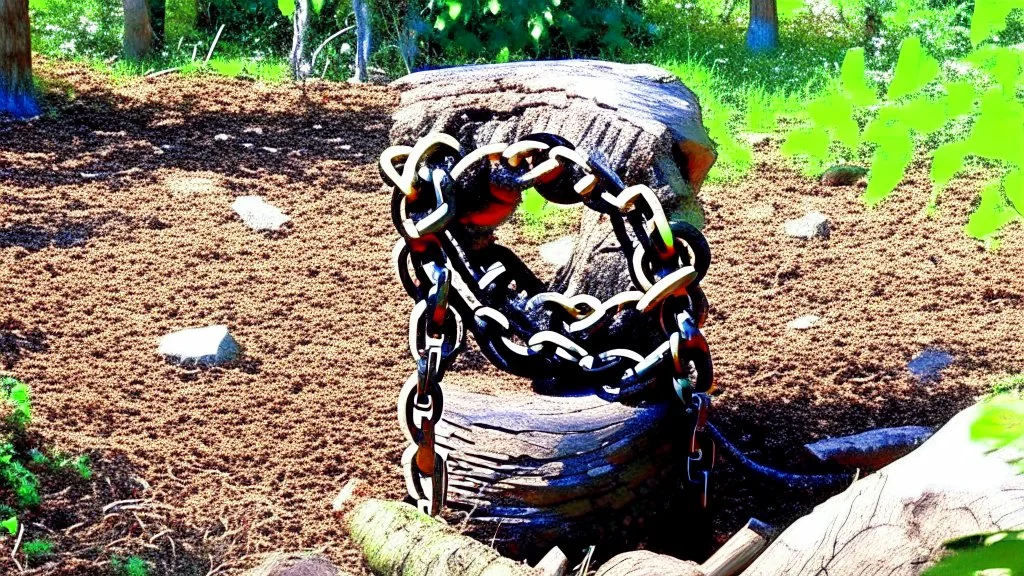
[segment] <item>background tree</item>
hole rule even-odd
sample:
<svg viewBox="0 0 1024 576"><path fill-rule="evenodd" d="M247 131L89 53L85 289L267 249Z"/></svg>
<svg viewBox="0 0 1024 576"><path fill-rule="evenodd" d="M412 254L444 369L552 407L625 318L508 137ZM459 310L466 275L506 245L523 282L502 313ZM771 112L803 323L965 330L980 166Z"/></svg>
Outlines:
<svg viewBox="0 0 1024 576"><path fill-rule="evenodd" d="M153 35L152 48L159 51L163 48L166 36L165 29L166 5L166 0L147 0L152 31Z"/></svg>
<svg viewBox="0 0 1024 576"><path fill-rule="evenodd" d="M141 59L149 55L153 49L154 33L152 28L147 0L123 0L124 14L124 52L127 59L134 60Z"/></svg>
<svg viewBox="0 0 1024 576"><path fill-rule="evenodd" d="M31 46L28 4L28 0L0 0L0 113L6 113L18 117L30 117L39 113L33 94L31 59Z"/></svg>
<svg viewBox="0 0 1024 576"><path fill-rule="evenodd" d="M370 58L371 46L371 16L367 0L353 0L353 7L355 16L357 35L355 62L355 79L360 82L364 82L368 79L367 72L367 64Z"/></svg>
<svg viewBox="0 0 1024 576"><path fill-rule="evenodd" d="M746 35L746 44L751 51L757 53L770 52L778 47L779 27L776 0L750 0L750 16L748 29Z"/></svg>
<svg viewBox="0 0 1024 576"><path fill-rule="evenodd" d="M309 0L294 0L293 3L286 0L280 5L283 14L287 10L283 7L284 2L292 5L293 32L292 45L289 59L289 63L293 77L297 80L306 78L311 72L306 43L306 37L310 22L310 5Z"/></svg>

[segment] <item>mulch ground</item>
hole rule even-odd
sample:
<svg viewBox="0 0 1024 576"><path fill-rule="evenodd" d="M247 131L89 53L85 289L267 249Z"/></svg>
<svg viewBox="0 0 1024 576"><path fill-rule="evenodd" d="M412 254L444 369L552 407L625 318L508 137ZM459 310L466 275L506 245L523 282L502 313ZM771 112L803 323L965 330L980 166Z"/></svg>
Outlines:
<svg viewBox="0 0 1024 576"><path fill-rule="evenodd" d="M395 419L395 396L413 366L405 340L410 303L389 268L395 234L375 162L385 146L397 93L386 87L312 83L302 87L217 78L135 79L118 84L78 66L42 64L52 112L27 124L0 123L0 367L31 384L37 431L63 450L104 454L161 522L143 519L131 538L157 546L137 551L167 560L169 538L153 537L167 528L187 546L194 570L238 573L274 550L321 549L353 573L364 569L329 510L330 501L348 478L369 479L375 495L395 499L404 495L398 463L404 443ZM703 286L713 305L707 327L719 388L715 414L721 428L756 458L782 466L803 466L799 448L805 441L882 426L942 423L1000 376L1024 370L1019 326L1024 316L1024 228L1011 226L999 251L985 251L961 231L981 182L962 178L945 194L937 218L923 215L931 188L923 168L916 169L890 200L870 211L859 201L859 187L827 188L781 166L770 144L757 151L761 162L743 183L704 190L714 262ZM820 495L786 493L741 476L723 462L716 492L715 531L727 535L752 516L780 524L809 509ZM229 324L248 360L231 369L186 370L166 363L156 352L156 340L168 331L217 323ZM229 209L234 197L257 193L293 218L283 232L267 235L248 230ZM956 359L938 382L921 384L906 370L907 361L929 346L946 350ZM806 242L783 236L782 223L817 208L834 221L830 239ZM468 362L450 378L451 383L494 392L525 389L493 369ZM110 557L101 546L72 558L70 553L40 572L80 574L84 557L99 566ZM789 321L809 313L823 319L806 332L786 328ZM520 238L516 247L535 261L535 244ZM98 501L125 495L114 489L95 497Z"/></svg>

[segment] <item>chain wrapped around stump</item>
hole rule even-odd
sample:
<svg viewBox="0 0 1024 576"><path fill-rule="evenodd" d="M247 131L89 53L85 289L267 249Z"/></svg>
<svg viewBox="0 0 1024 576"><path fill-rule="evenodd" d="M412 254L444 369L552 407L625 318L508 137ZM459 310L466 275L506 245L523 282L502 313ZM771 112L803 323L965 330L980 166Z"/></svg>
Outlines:
<svg viewBox="0 0 1024 576"><path fill-rule="evenodd" d="M402 464L408 492L425 514L436 515L444 505L447 489L446 454L436 445L434 428L443 414L442 377L464 345L467 327L490 362L507 372L529 378L580 383L607 401L637 402L656 394L675 394L691 416L684 438L688 444L687 481L699 490L705 507L716 446L705 430L713 380L712 360L702 330L708 304L698 284L710 267L710 248L700 231L685 222L670 222L657 196L645 185L626 186L596 155L586 159L568 142L553 134L534 134L509 144L491 144L468 152L451 136L435 132L411 146L394 146L384 151L379 162L383 179L393 187L392 218L401 237L393 253L400 282L416 303L410 316L409 343L417 368L398 394L399 421L410 445L403 454ZM608 216L628 264L633 288L602 301L590 295L570 296L545 290L544 284L512 252L494 241L493 230L511 216L525 191L531 187L549 202L564 205L581 203ZM648 350L637 350L607 336L610 328L639 324L644 320L659 328L664 338Z"/></svg>

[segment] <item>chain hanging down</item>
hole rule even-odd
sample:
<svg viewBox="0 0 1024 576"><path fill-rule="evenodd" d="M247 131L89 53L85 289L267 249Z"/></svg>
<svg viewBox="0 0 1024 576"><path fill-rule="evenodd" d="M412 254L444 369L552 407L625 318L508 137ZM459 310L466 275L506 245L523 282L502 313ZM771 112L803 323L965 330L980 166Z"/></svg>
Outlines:
<svg viewBox="0 0 1024 576"><path fill-rule="evenodd" d="M436 444L434 430L443 412L442 377L464 345L467 327L488 359L506 372L526 377L582 382L607 401L633 402L661 393L675 393L688 412L686 479L700 489L705 506L715 447L705 429L714 370L702 328L708 304L698 285L710 266L710 250L701 232L684 222L670 222L653 190L643 185L627 186L595 156L585 160L566 140L552 134L535 134L509 144L492 144L467 152L453 137L438 133L422 138L416 145L387 148L379 160L382 177L393 187L392 218L401 237L393 252L398 275L407 293L416 301L410 318L409 347L417 367L400 392L398 403L399 420L409 443L401 462L409 494L424 512L435 516L443 506L447 490L446 457ZM531 187L553 204L582 204L609 216L628 264L633 288L602 301L590 295L569 296L549 291L511 251L495 243L492 230L510 217L524 192ZM608 336L612 328L645 323L660 327L664 340L638 351Z"/></svg>

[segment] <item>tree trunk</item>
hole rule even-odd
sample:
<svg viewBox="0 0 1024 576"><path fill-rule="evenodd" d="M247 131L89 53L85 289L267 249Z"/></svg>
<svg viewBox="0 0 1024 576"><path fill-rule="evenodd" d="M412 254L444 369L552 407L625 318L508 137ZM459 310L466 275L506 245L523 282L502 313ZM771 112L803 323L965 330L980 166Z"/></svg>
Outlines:
<svg viewBox="0 0 1024 576"><path fill-rule="evenodd" d="M1024 479L1017 467L1007 461L1014 454L1003 452L989 452L985 446L971 440L971 426L980 410L976 406L960 413L915 451L878 472L854 483L850 488L815 508L813 512L795 522L744 572L743 576L874 574L901 576L918 575L943 553L943 541L972 534L1024 528Z"/></svg>
<svg viewBox="0 0 1024 576"><path fill-rule="evenodd" d="M367 67L371 51L371 17L368 5L368 0L353 0L353 7L355 14L357 36L355 60L355 79L359 82L364 82L368 80Z"/></svg>
<svg viewBox="0 0 1024 576"><path fill-rule="evenodd" d="M154 39L154 34L152 29L147 0L123 0L125 25L124 26L124 50L126 58L130 60L139 60L148 56L152 51Z"/></svg>
<svg viewBox="0 0 1024 576"><path fill-rule="evenodd" d="M748 30L746 36L746 42L749 50L755 53L762 53L772 51L778 47L779 31L776 0L750 0L750 17Z"/></svg>
<svg viewBox="0 0 1024 576"><path fill-rule="evenodd" d="M312 73L306 43L306 34L310 21L310 7L309 0L295 0L296 6L293 16L293 38L289 61L294 80L303 80Z"/></svg>
<svg viewBox="0 0 1024 576"><path fill-rule="evenodd" d="M427 133L437 131L451 134L470 149L490 143L508 142L535 132L551 132L566 138L585 153L600 154L627 185L645 184L654 190L672 219L685 220L701 228L705 216L695 196L717 156L704 128L697 97L668 72L650 65L631 65L583 60L572 60L461 67L414 73L392 83L403 92L390 137L394 143L410 145ZM603 300L631 286L626 260L620 251L609 219L587 210L577 233L572 259L559 272L550 289L571 295L586 293Z"/></svg>
<svg viewBox="0 0 1024 576"><path fill-rule="evenodd" d="M158 52L164 48L166 38L165 36L166 0L147 0L153 34L153 49Z"/></svg>
<svg viewBox="0 0 1024 576"><path fill-rule="evenodd" d="M36 116L39 112L34 96L31 61L31 43L28 7L28 0L0 0L0 114L7 114L17 118Z"/></svg>

